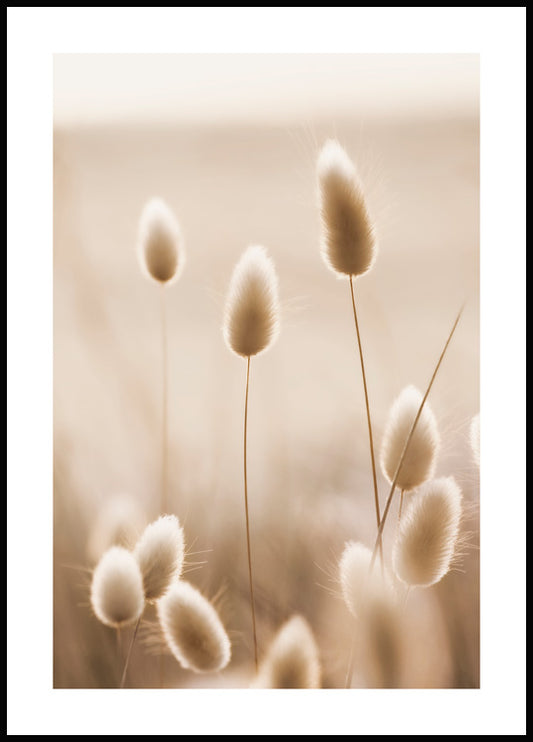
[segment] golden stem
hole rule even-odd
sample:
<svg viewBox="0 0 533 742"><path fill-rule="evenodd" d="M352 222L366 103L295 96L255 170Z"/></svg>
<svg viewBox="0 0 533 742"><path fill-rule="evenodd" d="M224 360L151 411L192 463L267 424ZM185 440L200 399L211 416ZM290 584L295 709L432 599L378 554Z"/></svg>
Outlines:
<svg viewBox="0 0 533 742"><path fill-rule="evenodd" d="M128 653L126 659L121 681L120 686L121 689L124 688L126 676L127 671L132 650L133 646L137 633L141 618L142 614L141 614L138 619L136 623L132 639L129 646Z"/></svg>
<svg viewBox="0 0 533 742"><path fill-rule="evenodd" d="M453 326L449 334L433 373L410 430L409 434L407 438L391 485L391 489L388 497L379 529L370 564L370 570L372 570L383 530L390 507L392 499L402 465L416 426L427 398L447 349L458 323L464 307L461 307Z"/></svg>
<svg viewBox="0 0 533 742"><path fill-rule="evenodd" d="M162 337L162 441L161 464L161 513L166 515L168 506L167 499L167 437L168 439L167 422L167 339L166 316L165 286L163 284L161 296L161 315Z"/></svg>
<svg viewBox="0 0 533 742"><path fill-rule="evenodd" d="M253 589L252 568L250 536L248 502L247 475L247 428L248 406L249 374L250 376L250 356L247 356L247 363L245 401L244 424L244 486L245 508L246 525L247 547L248 565L250 592L251 610L252 618L254 649L254 660L256 673L258 668L258 657L254 597Z"/></svg>
<svg viewBox="0 0 533 742"><path fill-rule="evenodd" d="M355 302L353 282L353 276L350 274L350 287L353 311L357 337L362 374L368 429L372 469L374 493L377 527L380 528L380 511L377 482L374 449L372 429L369 402L363 354ZM383 556L381 535L379 535L379 545L381 562L383 565Z"/></svg>
<svg viewBox="0 0 533 742"><path fill-rule="evenodd" d="M403 502L404 494L404 489L402 489L400 493L400 499L398 515L398 523L400 522L401 518Z"/></svg>
<svg viewBox="0 0 533 742"><path fill-rule="evenodd" d="M161 292L161 315L162 359L162 420L161 443L162 447L161 452L161 485L160 510L161 514L168 514L168 508L168 425L167 399L168 391L168 362L167 339L166 296L165 285L162 283ZM164 659L162 654L159 659L159 681L160 687L164 687Z"/></svg>
<svg viewBox="0 0 533 742"><path fill-rule="evenodd" d="M352 633L350 644L350 651L348 667L345 680L345 689L351 688L351 683L354 671L355 659L355 650L354 646L355 642L354 636Z"/></svg>

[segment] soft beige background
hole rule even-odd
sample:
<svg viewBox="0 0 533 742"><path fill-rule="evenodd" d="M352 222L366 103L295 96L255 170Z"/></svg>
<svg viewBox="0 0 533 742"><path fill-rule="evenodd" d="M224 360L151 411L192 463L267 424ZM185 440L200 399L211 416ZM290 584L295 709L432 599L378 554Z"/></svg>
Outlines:
<svg viewBox="0 0 533 742"><path fill-rule="evenodd" d="M277 265L283 306L282 331L277 345L252 363L249 428L249 485L260 644L263 648L278 625L295 610L305 614L313 628L323 655L325 686L342 686L349 623L331 576L346 539L374 542L375 530L366 423L348 286L328 272L320 257L314 169L318 149L327 136L337 136L359 166L379 236L379 257L372 272L355 282L377 448L389 407L403 386L411 382L424 390L460 305L465 310L430 397L444 439L437 474L455 476L463 489L468 512L464 528L472 532L461 569L436 588L412 599L412 661L404 676L410 687L479 687L478 478L471 462L467 428L479 406L479 159L478 62L476 56L316 55L307 60L271 55L127 57L56 55L54 62L54 252L55 686L60 687L114 687L121 665L112 633L97 623L87 605L90 533L101 506L117 492L127 492L149 520L158 515L161 353L159 292L140 272L135 250L138 219L145 200L159 194L173 207L185 235L187 264L179 282L168 290L170 464L174 510L184 525L195 561L206 561L189 579L212 597L222 589L221 610L234 642L234 659L226 672L217 678L190 676L168 660L167 683L181 687L206 684L244 687L249 681L250 638L242 491L242 422L245 366L225 348L220 330L225 292L234 263L248 243L265 244ZM157 684L157 662L140 643L133 656L129 681L138 688ZM368 681L362 669L354 681L363 687ZM388 490L380 474L382 501Z"/></svg>

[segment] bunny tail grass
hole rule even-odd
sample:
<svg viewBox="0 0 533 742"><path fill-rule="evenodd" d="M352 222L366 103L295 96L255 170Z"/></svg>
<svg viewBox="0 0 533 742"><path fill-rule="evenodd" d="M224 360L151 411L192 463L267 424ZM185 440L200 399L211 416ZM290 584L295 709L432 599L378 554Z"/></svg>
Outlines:
<svg viewBox="0 0 533 742"><path fill-rule="evenodd" d="M436 419L428 403L426 402L410 442L409 450L405 456L402 467L397 479L396 486L405 491L411 491L433 477L440 445L440 439ZM383 473L390 485L393 480L403 448L422 399L422 393L411 384L402 390L390 409L384 432L381 453L381 464Z"/></svg>
<svg viewBox="0 0 533 742"><path fill-rule="evenodd" d="M321 244L322 256L328 268L339 276L354 276L363 275L372 267L376 254L376 242L375 229L369 214L359 176L353 163L338 141L330 139L324 144L318 158L317 167L319 204L321 221Z"/></svg>
<svg viewBox="0 0 533 742"><path fill-rule="evenodd" d="M186 581L175 581L169 590L157 603L157 612L161 628L167 644L172 653L183 668L199 673L217 672L225 668L231 659L231 642L217 612L211 603L194 587Z"/></svg>
<svg viewBox="0 0 533 742"><path fill-rule="evenodd" d="M138 229L137 251L142 272L150 279L161 286L162 298L162 358L163 362L162 377L162 445L161 468L161 512L167 511L167 358L167 341L165 291L167 286L177 281L183 271L186 255L180 226L172 211L163 199L155 197L147 201L142 211Z"/></svg>
<svg viewBox="0 0 533 742"><path fill-rule="evenodd" d="M377 527L380 527L380 511L371 420L363 353L356 309L353 281L354 277L362 275L370 270L376 258L376 238L375 229L367 208L362 186L354 164L337 140L330 139L326 141L320 152L317 163L318 191L321 222L321 244L322 256L327 266L339 276L348 276L362 373L369 438ZM381 537L380 539L380 556L383 564Z"/></svg>
<svg viewBox="0 0 533 742"><path fill-rule="evenodd" d="M175 282L181 274L185 261L185 252L180 227L173 213L166 203L161 198L153 197L146 203L141 214L138 233L138 253L141 269L148 278L163 285Z"/></svg>
<svg viewBox="0 0 533 742"><path fill-rule="evenodd" d="M422 412L425 403L437 374L450 342L458 324L463 311L464 306L462 306L458 313L432 375L425 393L423 397L407 438L391 484L390 492L385 507L378 532L370 564L370 570L372 570L382 534L400 472L405 456L418 421Z"/></svg>
<svg viewBox="0 0 533 742"><path fill-rule="evenodd" d="M282 625L274 637L262 662L261 667L252 684L252 688L291 689L315 689L320 687L321 673L318 648L310 626L302 616L294 615Z"/></svg>
<svg viewBox="0 0 533 742"><path fill-rule="evenodd" d="M357 337L362 374L366 409L368 428L371 459L373 482L377 527L379 530L380 524L380 508L377 484L376 469L374 449L371 419L364 362L362 347L356 310L353 282L353 276L350 274L350 285L352 304ZM382 540L380 535L379 542L379 546L381 563L383 564L383 559Z"/></svg>
<svg viewBox="0 0 533 742"><path fill-rule="evenodd" d="M170 515L163 515L146 527L135 547L133 553L141 572L145 597L148 602L154 602L165 593L174 579L179 579L182 571L184 558L184 537L183 530L176 516Z"/></svg>
<svg viewBox="0 0 533 742"><path fill-rule="evenodd" d="M383 563L381 574L371 573L369 569L372 553L370 549L361 543L350 541L345 546L338 565L339 573L339 580L345 604L355 620L368 622L372 619L375 606L381 604L385 597L392 594L392 583ZM354 670L355 654L354 650L355 636L352 636L348 667L345 682L345 688L351 687L351 681ZM357 626L354 621L354 631L360 631L360 622Z"/></svg>
<svg viewBox="0 0 533 742"><path fill-rule="evenodd" d="M253 632L255 669L258 665L258 655L253 587L247 487L247 422L250 363L251 357L263 352L276 340L279 334L279 319L280 311L278 289L278 280L274 264L265 248L254 244L246 249L237 263L233 271L226 300L223 324L223 336L228 348L237 355L247 359L244 422L244 488L248 565Z"/></svg>
<svg viewBox="0 0 533 742"><path fill-rule="evenodd" d="M408 586L428 587L440 581L450 569L457 542L462 511L462 493L453 477L443 477L424 484L413 497L400 523L392 557L394 570L398 579Z"/></svg>
<svg viewBox="0 0 533 742"><path fill-rule="evenodd" d="M279 316L280 312L278 290L278 280L274 264L264 247L253 245L246 249L237 263L233 271L226 300L223 325L223 335L228 348L236 354L245 358L261 353L273 344L279 335Z"/></svg>
<svg viewBox="0 0 533 742"><path fill-rule="evenodd" d="M143 580L140 568L134 556L125 548L118 546L113 546L104 553L93 572L90 595L91 605L96 616L105 625L117 628L133 623L142 613L145 601L143 589Z"/></svg>
<svg viewBox="0 0 533 742"><path fill-rule="evenodd" d="M244 441L243 448L244 470L244 488L246 529L247 543L247 551L251 608L254 646L254 660L256 672L258 667L258 655L255 612L253 586L251 551L249 521L247 480L247 428L248 406L249 376L250 376L250 356L247 361L244 421Z"/></svg>

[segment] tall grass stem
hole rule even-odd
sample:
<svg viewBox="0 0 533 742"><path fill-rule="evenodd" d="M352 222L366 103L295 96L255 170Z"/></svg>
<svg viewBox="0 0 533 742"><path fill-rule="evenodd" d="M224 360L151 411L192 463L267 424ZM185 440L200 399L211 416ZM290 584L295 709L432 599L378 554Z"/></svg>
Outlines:
<svg viewBox="0 0 533 742"><path fill-rule="evenodd" d="M391 486L390 492L383 513L371 559L370 566L370 571L372 570L386 520L390 507L398 478L408 447L428 396L452 337L454 333L462 313L464 307L461 307L456 318L434 370L425 393L418 410L405 443Z"/></svg>
<svg viewBox="0 0 533 742"><path fill-rule="evenodd" d="M362 374L368 429L372 470L375 507L376 513L377 528L379 529L380 525L380 509L377 483L375 459L372 428L369 403L364 361L362 346L356 309L353 282L353 276L350 274L350 286L352 305L356 331ZM379 546L381 563L383 564L383 556L381 535L379 537Z"/></svg>
<svg viewBox="0 0 533 742"><path fill-rule="evenodd" d="M168 380L167 355L168 357L167 341L166 300L165 284L161 285L161 324L162 346L162 440L161 463L161 507L160 512L167 515L168 509L168 435L167 390Z"/></svg>
<svg viewBox="0 0 533 742"><path fill-rule="evenodd" d="M345 680L345 689L351 689L352 679L355 667L355 640L353 634L352 634L350 642L350 650L348 666L346 675Z"/></svg>
<svg viewBox="0 0 533 742"><path fill-rule="evenodd" d="M244 487L245 507L247 546L248 568L249 575L250 595L254 648L254 660L256 673L258 669L258 656L256 626L253 586L251 550L248 502L247 475L247 429L248 407L249 378L250 376L250 356L247 356L247 363L245 399L244 424Z"/></svg>
<svg viewBox="0 0 533 742"><path fill-rule="evenodd" d="M126 677L128 667L132 650L139 626L142 615L142 613L137 620L131 642L130 643L121 680L120 687L122 689L124 688Z"/></svg>

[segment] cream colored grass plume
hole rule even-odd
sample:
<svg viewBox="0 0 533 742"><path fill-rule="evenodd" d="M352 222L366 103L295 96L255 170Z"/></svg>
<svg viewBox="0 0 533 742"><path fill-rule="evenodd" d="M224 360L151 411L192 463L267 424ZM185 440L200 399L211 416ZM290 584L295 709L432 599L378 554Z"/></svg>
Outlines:
<svg viewBox="0 0 533 742"><path fill-rule="evenodd" d="M440 581L450 569L456 548L462 512L462 497L460 488L453 477L437 478L427 483L417 491L405 511L400 523L393 549L393 564L395 573L400 580L410 586L428 587Z"/></svg>
<svg viewBox="0 0 533 742"><path fill-rule="evenodd" d="M395 674L396 662L392 660L396 656L397 632L392 625L396 619L397 603L391 579L384 566L380 571L370 571L372 551L362 543L353 541L346 544L339 562L339 580L344 601L349 611L355 619L346 679L346 687L350 688L354 670L356 635L362 637L367 646L367 653L384 678L390 679ZM378 645L383 640L382 652Z"/></svg>
<svg viewBox="0 0 533 742"><path fill-rule="evenodd" d="M337 140L327 140L320 153L317 166L320 194L320 212L322 223L322 241L321 246L323 258L330 269L337 274L349 276L360 276L367 272L372 266L376 256L376 242L375 229L368 211L362 186L355 166Z"/></svg>
<svg viewBox="0 0 533 742"><path fill-rule="evenodd" d="M131 552L121 546L112 546L101 558L93 573L91 589L91 603L96 616L104 623L117 629L135 622L135 626L125 662L120 687L124 686L131 653L145 605L142 574L137 561Z"/></svg>
<svg viewBox="0 0 533 742"><path fill-rule="evenodd" d="M403 616L398 603L395 599L391 590L378 590L373 591L362 615L360 630L360 640L363 649L362 660L364 664L368 687L379 688L397 688L402 687L401 680L402 663L405 643L404 638Z"/></svg>
<svg viewBox="0 0 533 742"><path fill-rule="evenodd" d="M435 417L428 403L426 403L418 420L396 481L396 486L405 492L414 489L433 476L440 446L440 438ZM381 465L383 473L389 483L393 481L407 439L424 395L411 385L404 388L391 407L386 424L381 449Z"/></svg>
<svg viewBox="0 0 533 742"><path fill-rule="evenodd" d="M163 515L146 527L135 545L132 556L136 563L141 577L144 598L147 603L155 603L167 590L173 580L179 578L183 569L184 555L184 534L177 517L172 515ZM136 637L140 619L140 615L129 647L123 674L121 687L123 687L131 653ZM163 660L161 656L160 667L160 681L162 686L164 681Z"/></svg>
<svg viewBox="0 0 533 742"><path fill-rule="evenodd" d="M244 252L235 267L231 279L226 301L223 325L223 335L229 349L237 355L246 359L246 372L243 445L244 477L244 491L247 550L255 668L258 668L258 654L253 585L248 499L247 466L247 434L248 400L251 357L263 352L275 341L279 333L279 320L280 316L278 280L274 265L265 248L258 246L250 246Z"/></svg>
<svg viewBox="0 0 533 742"><path fill-rule="evenodd" d="M258 673L252 684L253 688L268 688L287 689L291 688L310 689L320 688L321 680L321 672L318 649L311 629L305 618L295 614L279 630L272 641L262 662Z"/></svg>
<svg viewBox="0 0 533 742"><path fill-rule="evenodd" d="M177 220L168 205L160 198L154 197L145 204L140 218L138 240L138 252L141 268L146 276L159 284L161 293L162 376L162 428L160 512L166 513L168 509L168 468L167 391L167 332L166 287L178 280L185 266L185 254L183 237Z"/></svg>
<svg viewBox="0 0 533 742"><path fill-rule="evenodd" d="M358 618L365 613L366 608L375 596L382 593L390 593L392 598L392 587L390 579L384 569L378 577L369 571L372 554L372 550L361 543L352 541L346 544L339 563L339 577L343 598L347 607L354 617Z"/></svg>
<svg viewBox="0 0 533 742"><path fill-rule="evenodd" d="M173 213L166 203L160 198L154 197L147 202L142 211L139 224L139 237L138 246L140 263L146 275L158 283L167 285L177 280L181 274L185 263L185 255L183 247L183 241L179 225Z"/></svg>
<svg viewBox="0 0 533 742"><path fill-rule="evenodd" d="M134 553L141 570L143 581L145 597L148 602L153 602L160 598L170 586L172 580L180 577L182 571L184 558L184 534L177 517L172 515L163 515L147 526L135 546Z"/></svg>
<svg viewBox="0 0 533 742"><path fill-rule="evenodd" d="M389 494L386 502L372 555L370 569L372 569L381 541L381 537L399 478L401 474L404 462L408 454L411 443L415 434L417 425L422 416L426 402L433 384L460 319L464 307L461 307L453 324L432 374L425 392L419 404L418 409L406 438L404 446L398 461L395 473L392 479Z"/></svg>
<svg viewBox="0 0 533 742"><path fill-rule="evenodd" d="M114 546L104 553L93 572L90 595L91 603L94 613L102 623L115 628L120 628L136 621L140 616L144 607L144 597L142 577L137 561L131 553L123 547Z"/></svg>
<svg viewBox="0 0 533 742"><path fill-rule="evenodd" d="M369 271L375 260L377 250L375 228L369 214L361 182L354 164L338 142L330 139L324 145L318 157L317 169L321 226L321 247L322 255L327 266L340 277L348 277L362 374L370 450L377 527L379 528L381 519L370 408L363 352L355 299L354 278L362 275ZM383 562L381 541L380 537L380 554Z"/></svg>
<svg viewBox="0 0 533 742"><path fill-rule="evenodd" d="M165 639L171 651L182 667L200 673L221 671L229 663L231 656L231 643L217 612L211 603L195 588L187 582L177 580L157 603L158 616Z"/></svg>
<svg viewBox="0 0 533 742"><path fill-rule="evenodd" d="M238 355L245 358L256 355L267 349L277 338L279 331L279 313L278 280L274 265L264 248L260 246L251 246L246 249L234 269L227 297L223 327L223 334L229 348Z"/></svg>

